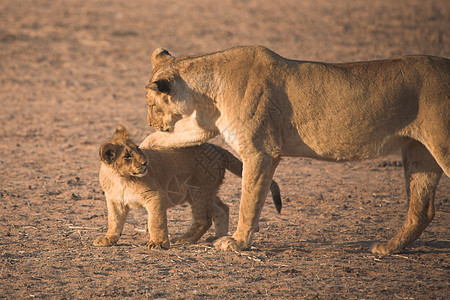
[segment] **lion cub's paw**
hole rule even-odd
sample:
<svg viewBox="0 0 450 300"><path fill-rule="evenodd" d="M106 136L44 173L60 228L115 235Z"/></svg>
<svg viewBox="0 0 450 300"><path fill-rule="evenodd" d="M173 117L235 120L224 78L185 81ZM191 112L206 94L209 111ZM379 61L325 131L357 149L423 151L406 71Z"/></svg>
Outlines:
<svg viewBox="0 0 450 300"><path fill-rule="evenodd" d="M217 250L226 251L230 251L228 252L235 251L239 251L241 250L236 241L236 240L229 236L225 236L218 239L214 242L214 245Z"/></svg>
<svg viewBox="0 0 450 300"><path fill-rule="evenodd" d="M377 243L373 245L371 251L373 254L384 255L388 255L399 252L401 250L395 249L394 250L392 246L389 246L389 243Z"/></svg>
<svg viewBox="0 0 450 300"><path fill-rule="evenodd" d="M98 237L93 243L94 246L105 247L112 246L114 244L111 240L106 237Z"/></svg>
<svg viewBox="0 0 450 300"><path fill-rule="evenodd" d="M146 248L150 250L151 249L169 249L170 247L170 243L168 241L160 242L150 241L146 244Z"/></svg>

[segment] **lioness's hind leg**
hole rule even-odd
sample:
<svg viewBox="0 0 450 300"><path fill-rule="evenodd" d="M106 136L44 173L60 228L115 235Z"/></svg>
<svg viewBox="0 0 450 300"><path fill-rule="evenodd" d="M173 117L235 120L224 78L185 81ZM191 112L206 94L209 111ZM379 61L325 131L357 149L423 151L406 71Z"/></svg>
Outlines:
<svg viewBox="0 0 450 300"><path fill-rule="evenodd" d="M430 133L426 134L423 140L423 144L427 146L428 150L429 150L440 167L446 175L450 177L450 116L450 105L448 105L448 108L442 108L447 111L442 113L447 115L440 118L447 120L442 124L438 124L442 126L434 126L430 125L427 127L431 128ZM431 118L432 120L437 119L435 120L441 119L437 117L435 118Z"/></svg>
<svg viewBox="0 0 450 300"><path fill-rule="evenodd" d="M400 251L417 239L432 220L435 214L434 203L434 199L436 188L442 174L442 170L428 150L420 143L414 141L403 149L403 162L406 182L407 194L409 202L409 207L405 223L398 233L387 243L379 243L374 245L372 249L373 253L385 255L395 253Z"/></svg>
<svg viewBox="0 0 450 300"><path fill-rule="evenodd" d="M208 242L211 242L219 238L228 234L229 222L229 207L221 201L219 197L215 196L214 195L213 200L211 207L211 215L214 226L215 235L207 239Z"/></svg>
<svg viewBox="0 0 450 300"><path fill-rule="evenodd" d="M447 143L436 147L432 150L432 153L439 165L446 175L450 177L450 139L448 139Z"/></svg>

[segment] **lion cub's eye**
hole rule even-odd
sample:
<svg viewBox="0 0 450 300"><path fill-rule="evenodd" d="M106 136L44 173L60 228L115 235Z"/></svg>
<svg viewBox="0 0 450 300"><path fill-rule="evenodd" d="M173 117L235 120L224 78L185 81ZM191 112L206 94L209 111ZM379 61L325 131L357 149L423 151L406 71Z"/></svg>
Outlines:
<svg viewBox="0 0 450 300"><path fill-rule="evenodd" d="M126 160L130 160L132 158L132 154L128 152L124 155L124 159Z"/></svg>

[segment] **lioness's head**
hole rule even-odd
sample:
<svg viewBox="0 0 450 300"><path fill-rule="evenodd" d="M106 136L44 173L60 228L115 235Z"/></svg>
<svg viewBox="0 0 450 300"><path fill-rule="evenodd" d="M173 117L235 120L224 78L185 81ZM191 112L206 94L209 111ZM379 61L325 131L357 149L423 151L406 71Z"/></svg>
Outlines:
<svg viewBox="0 0 450 300"><path fill-rule="evenodd" d="M147 173L148 158L146 156L136 144L131 141L128 131L121 125L119 125L114 134L112 140L104 144L100 149L100 157L103 162L110 166L122 176L129 176L142 177L146 175Z"/></svg>
<svg viewBox="0 0 450 300"><path fill-rule="evenodd" d="M149 125L160 131L173 131L175 123L179 120L193 113L193 111L189 104L190 91L187 85L180 76L179 72L175 67L175 58L166 49L158 48L152 53L152 59L153 71L146 89L147 90L146 97L148 108L147 121Z"/></svg>

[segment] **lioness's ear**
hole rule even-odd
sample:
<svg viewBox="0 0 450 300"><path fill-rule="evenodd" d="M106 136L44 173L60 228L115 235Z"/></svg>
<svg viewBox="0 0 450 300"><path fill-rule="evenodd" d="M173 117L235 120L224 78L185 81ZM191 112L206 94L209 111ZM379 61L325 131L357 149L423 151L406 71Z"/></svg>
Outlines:
<svg viewBox="0 0 450 300"><path fill-rule="evenodd" d="M108 164L110 164L114 162L118 157L120 153L118 153L120 149L119 148L120 146L116 144L109 143L105 143L100 149L100 157L102 161Z"/></svg>
<svg viewBox="0 0 450 300"><path fill-rule="evenodd" d="M172 59L174 58L166 49L162 48L158 48L154 50L151 57L151 62L154 68L157 64L159 64L170 59Z"/></svg>
<svg viewBox="0 0 450 300"><path fill-rule="evenodd" d="M129 133L127 129L123 126L119 124L114 134L114 139L118 139L125 140L129 139Z"/></svg>
<svg viewBox="0 0 450 300"><path fill-rule="evenodd" d="M170 94L171 88L171 81L170 81L167 79L162 79L151 83L146 87L149 88L155 91L166 94Z"/></svg>

